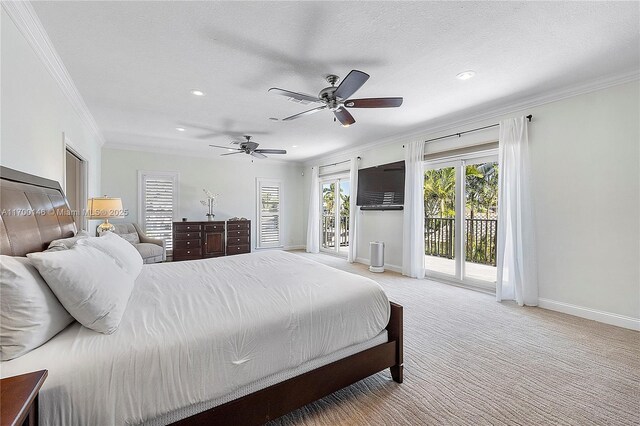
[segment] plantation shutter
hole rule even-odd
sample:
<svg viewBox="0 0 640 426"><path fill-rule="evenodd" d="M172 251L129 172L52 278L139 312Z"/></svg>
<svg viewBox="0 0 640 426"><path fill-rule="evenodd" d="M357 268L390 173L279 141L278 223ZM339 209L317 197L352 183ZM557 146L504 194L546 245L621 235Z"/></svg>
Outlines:
<svg viewBox="0 0 640 426"><path fill-rule="evenodd" d="M258 207L259 211L258 230L258 247L276 247L281 246L281 185L279 181L263 180L258 180Z"/></svg>
<svg viewBox="0 0 640 426"><path fill-rule="evenodd" d="M177 208L176 204L177 194L177 174L148 174L144 173L141 178L142 194L142 224L145 234L150 237L164 240L167 252L171 252L173 247L172 234L172 224L174 217L174 213Z"/></svg>

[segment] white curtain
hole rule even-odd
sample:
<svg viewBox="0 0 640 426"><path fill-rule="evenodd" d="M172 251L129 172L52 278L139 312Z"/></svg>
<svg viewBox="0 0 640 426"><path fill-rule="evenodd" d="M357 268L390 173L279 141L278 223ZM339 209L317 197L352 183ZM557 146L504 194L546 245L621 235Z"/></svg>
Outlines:
<svg viewBox="0 0 640 426"><path fill-rule="evenodd" d="M403 223L403 275L418 278L423 278L425 274L424 227L424 195L423 191L424 179L424 141L420 140L405 145L405 165L406 169Z"/></svg>
<svg viewBox="0 0 640 426"><path fill-rule="evenodd" d="M507 119L500 122L499 145L499 169L498 222L497 285L496 290L497 300L514 300L520 305L536 306L538 302L538 290L532 200L529 159L527 121L524 117Z"/></svg>
<svg viewBox="0 0 640 426"><path fill-rule="evenodd" d="M319 253L320 237L320 198L319 175L319 167L315 165L312 169L311 180L311 185L309 199L308 226L307 233L306 252L313 253Z"/></svg>
<svg viewBox="0 0 640 426"><path fill-rule="evenodd" d="M356 262L357 252L357 217L359 209L356 205L358 181L358 157L354 157L351 159L350 172L350 200L349 204L350 208L349 223L349 240L348 261L352 263Z"/></svg>

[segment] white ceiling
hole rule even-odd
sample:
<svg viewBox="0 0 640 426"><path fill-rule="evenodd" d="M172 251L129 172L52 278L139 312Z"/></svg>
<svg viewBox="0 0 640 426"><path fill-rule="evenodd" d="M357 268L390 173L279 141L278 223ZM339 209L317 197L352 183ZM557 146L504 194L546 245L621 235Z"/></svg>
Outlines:
<svg viewBox="0 0 640 426"><path fill-rule="evenodd" d="M109 145L133 145L212 153L208 143L226 145L234 134L253 134L263 148L286 148L290 153L278 159L299 160L416 130L435 120L460 111L509 102L614 75L640 69L639 2L183 2L42 2L32 4ZM338 125L328 110L290 122L270 122L269 117L282 118L313 107L294 103L266 92L272 86L316 95L326 84L322 77L331 72L343 77L353 68L368 72L372 77L354 97L404 96L403 107L392 109L351 109L357 123L347 129ZM474 69L477 76L465 82L455 79L457 72ZM196 87L207 94L197 98L188 92ZM185 127L186 132L177 132L174 127Z"/></svg>

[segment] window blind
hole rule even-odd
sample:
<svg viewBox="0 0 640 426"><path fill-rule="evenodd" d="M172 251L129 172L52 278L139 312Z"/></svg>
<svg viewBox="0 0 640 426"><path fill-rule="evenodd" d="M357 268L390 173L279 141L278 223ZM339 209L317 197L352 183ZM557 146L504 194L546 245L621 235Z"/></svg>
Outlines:
<svg viewBox="0 0 640 426"><path fill-rule="evenodd" d="M165 176L143 175L142 181L143 193L143 216L144 230L146 235L152 238L164 239L167 252L171 252L173 247L172 234L172 224L174 216L176 193L176 181L174 176Z"/></svg>
<svg viewBox="0 0 640 426"><path fill-rule="evenodd" d="M259 203L258 243L259 247L272 247L281 246L281 216L280 212L281 200L281 186L280 182L270 181L258 181Z"/></svg>

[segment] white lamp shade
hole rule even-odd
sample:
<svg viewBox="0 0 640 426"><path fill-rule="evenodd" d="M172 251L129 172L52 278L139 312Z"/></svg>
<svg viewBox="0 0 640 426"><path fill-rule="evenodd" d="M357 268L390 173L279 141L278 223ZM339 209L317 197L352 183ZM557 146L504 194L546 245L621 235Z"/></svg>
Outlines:
<svg viewBox="0 0 640 426"><path fill-rule="evenodd" d="M90 219L107 219L117 217L123 217L123 208L121 198L101 197L89 198L87 206L87 217Z"/></svg>

